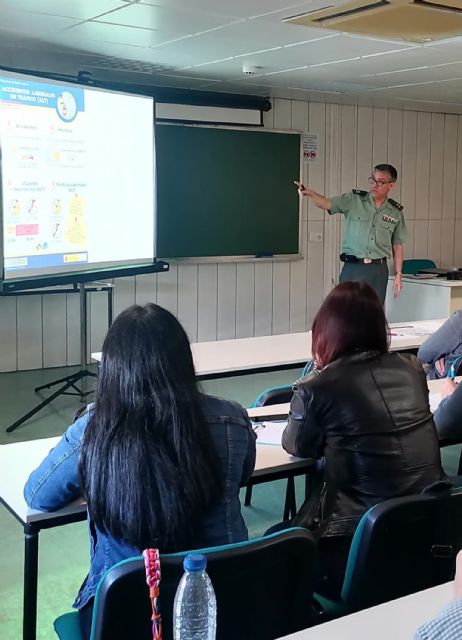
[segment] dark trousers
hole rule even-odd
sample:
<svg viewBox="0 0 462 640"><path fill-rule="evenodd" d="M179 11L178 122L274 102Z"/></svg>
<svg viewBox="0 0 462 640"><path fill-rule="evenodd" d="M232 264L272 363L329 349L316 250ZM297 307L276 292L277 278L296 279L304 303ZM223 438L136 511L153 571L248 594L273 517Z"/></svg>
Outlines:
<svg viewBox="0 0 462 640"><path fill-rule="evenodd" d="M359 262L355 263L351 262L345 262L340 275L340 282L353 281L365 281L375 290L383 305L385 301L388 279L388 268L387 263L364 264Z"/></svg>

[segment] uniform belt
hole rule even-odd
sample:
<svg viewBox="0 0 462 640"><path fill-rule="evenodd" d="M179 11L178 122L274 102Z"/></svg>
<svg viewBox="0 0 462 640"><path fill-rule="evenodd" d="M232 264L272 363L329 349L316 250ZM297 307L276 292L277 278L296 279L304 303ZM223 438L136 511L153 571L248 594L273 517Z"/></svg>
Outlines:
<svg viewBox="0 0 462 640"><path fill-rule="evenodd" d="M386 258L379 258L375 259L371 258L359 258L355 256L342 253L340 256L340 260L343 262L356 263L371 264L375 264L386 263Z"/></svg>

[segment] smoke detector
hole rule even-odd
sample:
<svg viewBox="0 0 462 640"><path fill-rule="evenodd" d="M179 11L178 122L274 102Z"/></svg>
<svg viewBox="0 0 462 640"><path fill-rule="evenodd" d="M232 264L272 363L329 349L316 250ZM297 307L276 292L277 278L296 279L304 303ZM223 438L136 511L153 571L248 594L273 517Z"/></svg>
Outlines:
<svg viewBox="0 0 462 640"><path fill-rule="evenodd" d="M253 76L263 67L247 64L244 63L243 66L242 70L245 76Z"/></svg>

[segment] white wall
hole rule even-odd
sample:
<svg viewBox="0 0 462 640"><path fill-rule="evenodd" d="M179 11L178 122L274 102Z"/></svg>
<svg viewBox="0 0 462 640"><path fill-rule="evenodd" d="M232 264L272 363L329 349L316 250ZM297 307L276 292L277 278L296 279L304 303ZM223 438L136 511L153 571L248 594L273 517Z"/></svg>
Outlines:
<svg viewBox="0 0 462 640"><path fill-rule="evenodd" d="M405 252L406 257L430 257L443 266L462 266L462 208L455 205L462 200L462 116L378 108L331 105L276 99L271 112L265 114L265 127L318 132L321 141L320 160L304 165L303 181L319 192L333 195L355 187L368 189L367 180L375 163L389 162L397 167L400 177L394 197L403 203L410 236ZM170 273L119 279L115 281L115 313L134 303L156 302L178 315L193 341L200 341L300 331L306 331L321 301L338 277L339 266L338 257L342 228L341 216L330 217L305 201L303 207L302 244L304 260L290 262L274 262L171 265ZM0 372L77 364L79 360L79 295L60 294L51 296L29 296L0 299ZM94 293L89 301L90 351L100 349L106 329L106 293ZM323 242L308 242L310 232L323 234Z"/></svg>

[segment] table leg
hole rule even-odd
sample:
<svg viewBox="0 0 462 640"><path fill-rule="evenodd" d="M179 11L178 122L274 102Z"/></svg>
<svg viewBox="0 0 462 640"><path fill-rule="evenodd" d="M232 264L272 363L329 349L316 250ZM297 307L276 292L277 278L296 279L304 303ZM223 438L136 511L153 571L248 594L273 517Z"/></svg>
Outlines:
<svg viewBox="0 0 462 640"><path fill-rule="evenodd" d="M312 474L310 473L306 473L305 476L305 500L310 496L311 490L311 478Z"/></svg>
<svg viewBox="0 0 462 640"><path fill-rule="evenodd" d="M25 525L24 529L25 537L24 577L23 617L23 640L36 640L37 609L37 593L38 571L38 531L29 525Z"/></svg>
<svg viewBox="0 0 462 640"><path fill-rule="evenodd" d="M294 476L289 476L287 482L286 496L285 501L283 519L285 521L295 517L297 511L296 506L295 483Z"/></svg>
<svg viewBox="0 0 462 640"><path fill-rule="evenodd" d="M251 483L246 486L244 505L246 506L250 506L251 504L252 494L252 490L253 486Z"/></svg>

